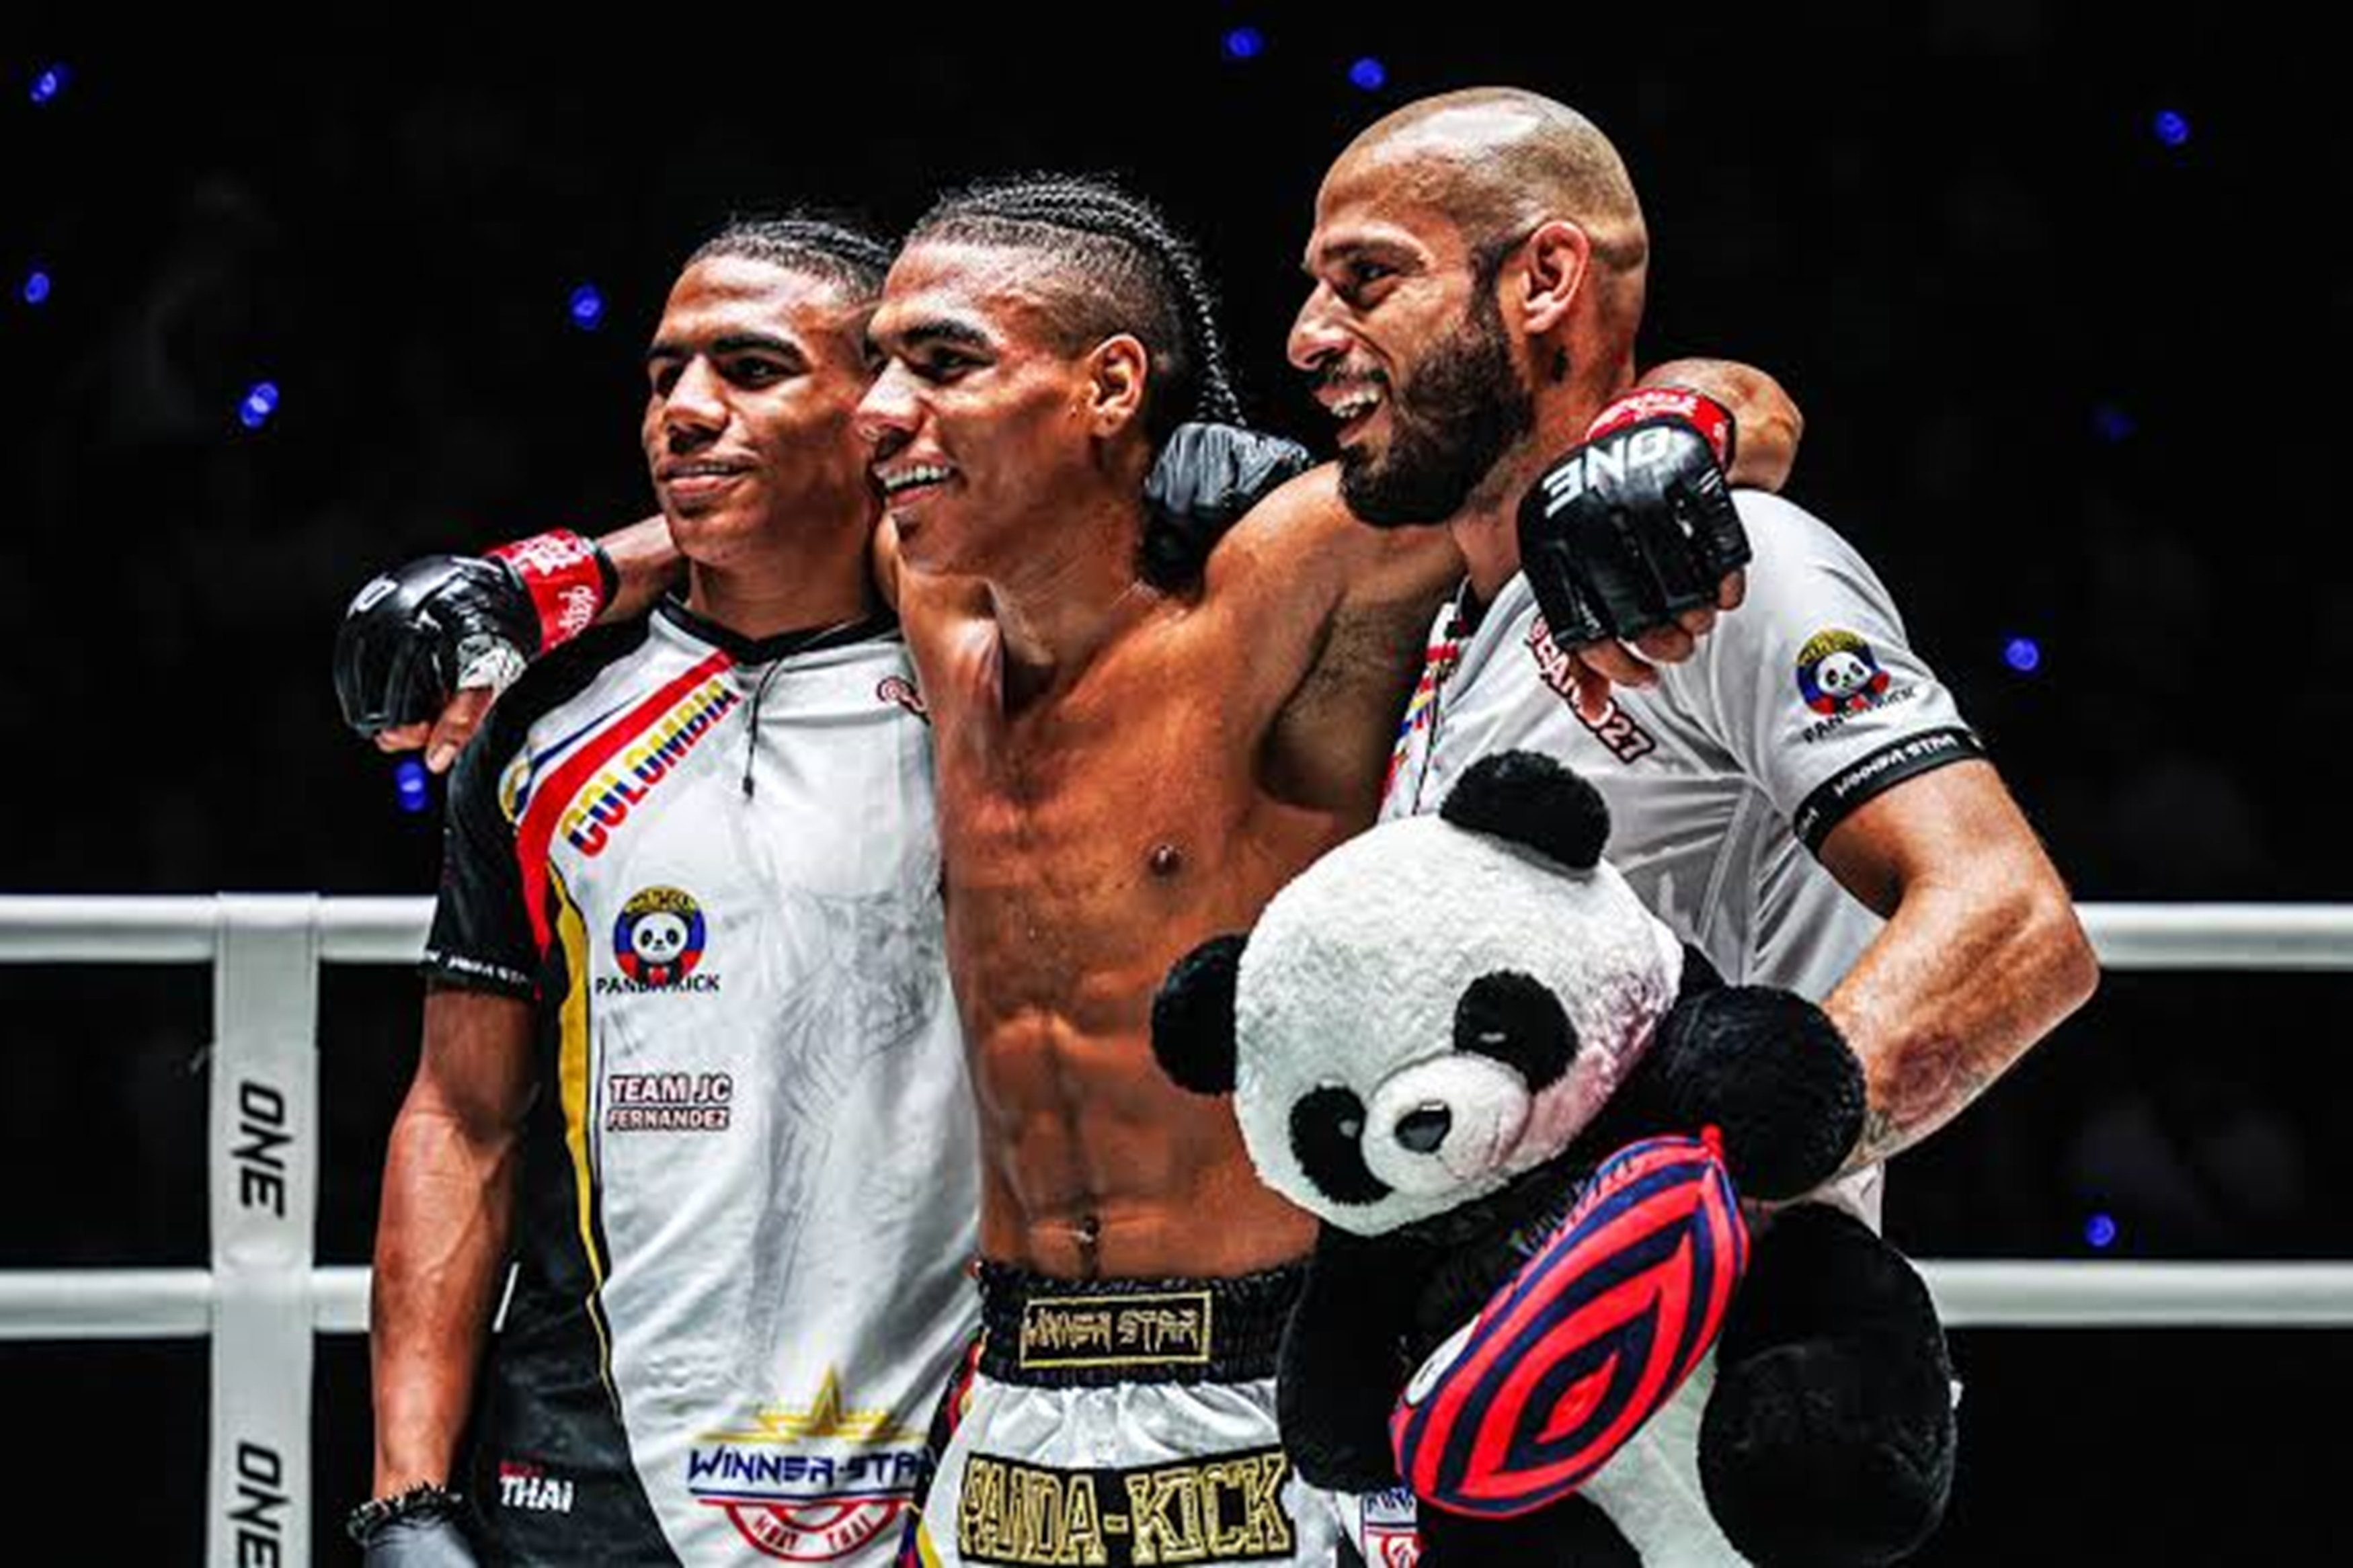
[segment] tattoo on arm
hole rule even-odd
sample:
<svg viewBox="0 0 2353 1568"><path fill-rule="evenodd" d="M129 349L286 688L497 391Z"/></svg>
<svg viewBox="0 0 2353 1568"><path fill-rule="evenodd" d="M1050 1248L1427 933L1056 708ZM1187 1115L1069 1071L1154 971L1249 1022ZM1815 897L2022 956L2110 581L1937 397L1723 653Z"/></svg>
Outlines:
<svg viewBox="0 0 2353 1568"><path fill-rule="evenodd" d="M1863 1129L1846 1167L1852 1169L1883 1160L1922 1138L1960 1111L1992 1082L1997 1073L1969 1058L1960 1041L1920 1042L1899 1055L1883 1084L1875 1086L1865 1112Z"/></svg>

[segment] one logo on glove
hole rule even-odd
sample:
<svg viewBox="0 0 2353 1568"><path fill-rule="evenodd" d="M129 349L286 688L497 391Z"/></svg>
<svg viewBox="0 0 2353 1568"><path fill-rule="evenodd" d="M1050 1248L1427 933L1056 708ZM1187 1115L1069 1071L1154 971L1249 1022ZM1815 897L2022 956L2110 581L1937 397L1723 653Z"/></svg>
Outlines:
<svg viewBox="0 0 2353 1568"><path fill-rule="evenodd" d="M1605 485L1625 486L1630 473L1670 461L1678 450L1676 432L1662 425L1633 431L1623 442L1582 447L1547 470L1539 480L1547 516L1555 516L1590 488Z"/></svg>
<svg viewBox="0 0 2353 1568"><path fill-rule="evenodd" d="M1825 716L1869 711L1885 700L1892 679L1880 666L1867 642L1855 633L1838 628L1819 632L1802 646L1797 658L1797 679L1800 696L1810 709Z"/></svg>
<svg viewBox="0 0 2353 1568"><path fill-rule="evenodd" d="M702 908L689 894L673 887L655 887L642 889L627 901L612 932L616 961L629 982L647 990L681 988L702 959L707 941L707 926Z"/></svg>
<svg viewBox="0 0 2353 1568"><path fill-rule="evenodd" d="M461 689L487 688L494 696L504 691L522 677L529 666L522 653L504 638L487 636L470 636L460 639L456 651L457 686Z"/></svg>

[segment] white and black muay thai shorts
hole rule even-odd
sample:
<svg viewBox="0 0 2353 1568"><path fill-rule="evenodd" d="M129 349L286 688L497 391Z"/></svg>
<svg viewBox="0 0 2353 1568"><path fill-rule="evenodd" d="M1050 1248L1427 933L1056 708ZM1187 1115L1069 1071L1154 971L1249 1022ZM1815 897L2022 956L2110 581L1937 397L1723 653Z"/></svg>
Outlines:
<svg viewBox="0 0 2353 1568"><path fill-rule="evenodd" d="M1279 1443L1274 1375L1282 1325L1304 1276L1297 1266L1228 1279L1072 1281L983 1263L983 1330L933 1426L936 1468L901 1557L903 1568L1063 1564L1370 1564L1372 1568L1411 1568L1418 1555L1412 1500L1403 1489L1368 1496L1326 1492L1299 1479Z"/></svg>

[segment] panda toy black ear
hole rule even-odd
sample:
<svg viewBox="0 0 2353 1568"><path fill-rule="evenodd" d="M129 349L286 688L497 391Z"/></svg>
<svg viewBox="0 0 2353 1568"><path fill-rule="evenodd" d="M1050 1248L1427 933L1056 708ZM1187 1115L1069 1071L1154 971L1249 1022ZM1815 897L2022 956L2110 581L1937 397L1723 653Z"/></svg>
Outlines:
<svg viewBox="0 0 2353 1568"><path fill-rule="evenodd" d="M1173 965L1154 999L1151 1021L1153 1050L1163 1071L1182 1088L1205 1096L1230 1093L1235 1086L1237 1058L1235 1002L1240 960L1247 940L1244 935L1224 935L1201 944Z"/></svg>
<svg viewBox="0 0 2353 1568"><path fill-rule="evenodd" d="M1783 989L1746 985L1721 985L1684 994L1662 1020L1639 1068L1655 1088L1667 1127L1685 1132L1711 1125L1720 1130L1727 1165L1745 1196L1774 1200L1794 1198L1833 1176L1863 1131L1866 1089L1861 1063L1831 1020L1816 1005Z"/></svg>
<svg viewBox="0 0 2353 1568"><path fill-rule="evenodd" d="M1494 836L1530 847L1573 869L1588 870L1597 863L1610 829L1608 810L1593 784L1554 759L1539 753L1514 750L1482 758L1462 775L1440 811L1442 818L1459 827Z"/></svg>

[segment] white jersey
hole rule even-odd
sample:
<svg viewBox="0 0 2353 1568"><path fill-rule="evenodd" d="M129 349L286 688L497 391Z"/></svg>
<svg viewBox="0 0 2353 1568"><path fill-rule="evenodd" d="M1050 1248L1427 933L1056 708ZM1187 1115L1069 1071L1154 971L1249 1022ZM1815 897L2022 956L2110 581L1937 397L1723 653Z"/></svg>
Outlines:
<svg viewBox="0 0 2353 1568"><path fill-rule="evenodd" d="M922 1472L927 1418L976 1317L965 1269L976 1248L977 1159L964 1057L946 973L929 741L899 637L886 621L814 638L741 639L670 604L642 626L594 634L540 666L501 703L452 792L449 863L427 962L438 977L537 1000L541 1095L528 1130L515 1226L519 1281L483 1381L471 1496L500 1553L533 1562L888 1563Z"/></svg>
<svg viewBox="0 0 2353 1568"><path fill-rule="evenodd" d="M1437 810L1461 773L1482 756L1511 749L1539 750L1570 765L1599 787L1613 823L1606 852L1648 906L1733 983L1779 985L1818 1001L1829 994L1875 936L1881 921L1842 889L1812 853L1847 814L1887 787L1936 767L1983 754L1946 689L1912 647L1884 586L1853 549L1810 512L1775 496L1742 489L1735 497L1754 552L1744 605L1721 616L1690 661L1661 666L1655 688L1618 689L1602 719L1588 724L1575 709L1570 667L1552 643L1526 578L1513 576L1466 635L1462 597L1440 611L1424 674L1402 725L1380 815L1384 819ZM1875 1222L1875 1193L1847 1195Z"/></svg>
<svg viewBox="0 0 2353 1568"><path fill-rule="evenodd" d="M1482 757L1514 748L1543 752L1570 765L1599 787L1613 823L1606 852L1648 906L1734 983L1780 985L1819 1001L1835 986L1877 933L1881 921L1839 886L1812 853L1853 808L1905 778L1983 752L1945 689L1912 648L1887 592L1861 556L1815 517L1781 499L1744 489L1735 497L1753 550L1744 605L1722 616L1688 662L1661 666L1655 688L1620 689L1596 723L1577 713L1570 668L1551 641L1529 584L1515 574L1466 631L1463 595L1440 612L1424 671L1400 730L1381 812L1384 819L1438 810L1461 773ZM1649 1560L1716 1568L1742 1563L1700 1502L1696 1434L1714 1376L1713 1355L1587 1489ZM1873 1166L1823 1194L1877 1226L1880 1170Z"/></svg>

